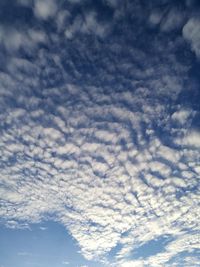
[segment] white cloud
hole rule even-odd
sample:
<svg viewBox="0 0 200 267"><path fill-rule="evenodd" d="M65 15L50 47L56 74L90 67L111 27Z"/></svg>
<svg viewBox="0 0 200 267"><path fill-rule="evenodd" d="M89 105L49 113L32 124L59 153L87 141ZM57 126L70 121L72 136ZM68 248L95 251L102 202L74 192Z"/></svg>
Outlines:
<svg viewBox="0 0 200 267"><path fill-rule="evenodd" d="M111 6L113 7L117 7L118 6L120 1L118 0L106 0L106 3Z"/></svg>
<svg viewBox="0 0 200 267"><path fill-rule="evenodd" d="M200 133L198 131L192 130L193 131L189 131L184 137L180 139L176 139L176 143L184 146L189 146L199 148L200 146Z"/></svg>
<svg viewBox="0 0 200 267"><path fill-rule="evenodd" d="M34 3L34 12L35 14L38 18L46 20L47 19L54 16L56 14L57 10L57 5L55 0L35 0Z"/></svg>
<svg viewBox="0 0 200 267"><path fill-rule="evenodd" d="M71 39L75 37L77 35L81 33L82 34L93 34L97 36L102 38L106 36L108 33L110 29L110 27L108 24L104 23L101 22L97 20L97 15L94 11L92 12L87 12L81 16L76 16L71 25L68 25L65 31L65 35L67 39Z"/></svg>
<svg viewBox="0 0 200 267"><path fill-rule="evenodd" d="M172 119L175 121L180 123L181 124L185 124L190 116L191 116L192 112L189 110L179 110L177 111L172 114Z"/></svg>
<svg viewBox="0 0 200 267"><path fill-rule="evenodd" d="M31 4L32 0L17 0L18 3L23 6L31 6Z"/></svg>
<svg viewBox="0 0 200 267"><path fill-rule="evenodd" d="M13 26L14 27L8 26L0 26L0 44L3 44L7 51L11 53L17 52L20 48L22 48L26 50L32 50L36 48L39 44L43 43L43 44L48 42L48 40L47 36L44 32L37 30L31 29L18 29Z"/></svg>
<svg viewBox="0 0 200 267"><path fill-rule="evenodd" d="M172 8L162 20L160 27L162 31L167 32L174 30L181 29L182 25L183 25L185 17L185 13L180 11L180 10L176 8Z"/></svg>
<svg viewBox="0 0 200 267"><path fill-rule="evenodd" d="M24 37L23 33L14 29L12 29L8 27L4 27L0 26L0 43L3 43L6 48L11 51L19 49L19 48L22 44L24 39Z"/></svg>
<svg viewBox="0 0 200 267"><path fill-rule="evenodd" d="M194 112L176 106L178 96L183 90L183 77L187 76L187 66L177 63L175 57L166 44L159 44L155 61L152 61L152 55L128 45L114 42L102 45L95 40L96 47L90 52L79 39L79 33L103 36L107 33L107 26L102 23L95 12L88 12L85 18L77 15L66 28L65 34L68 39L78 36L69 50L69 42L52 56L48 50L40 50L35 61L13 57L7 65L8 74L0 73L0 99L1 107L0 122L2 130L0 137L1 177L1 206L0 215L9 227L27 227L27 223L40 222L47 214L64 225L77 241L84 256L89 259L102 259L120 243L121 247L115 260L115 266L167 266L167 261L190 248L197 248L197 241L190 231L198 229L197 220L199 215L198 198L199 148L200 144L198 132L193 130L187 121ZM140 246L162 235L170 235L174 237L174 241L166 247L165 251L142 260L128 261L127 256ZM55 2L35 1L34 11L37 17L45 20L55 16L57 9ZM41 30L33 30L27 31L28 41L38 43L49 39ZM96 74L90 76L81 70L90 62L90 70L96 70L97 55L101 63ZM73 62L72 58L78 55L82 56L87 60L80 65ZM176 124L176 131L185 133L185 138L177 138L171 127ZM1 41L9 48L13 44L7 44L5 38L5 28L1 32ZM110 54L125 54L114 63ZM17 49L23 44L20 38L13 49ZM57 77L63 78L63 84L58 86ZM64 28L65 23L60 18L59 27ZM70 71L66 70L63 62L67 62ZM152 23L158 23L159 19L154 17ZM109 1L114 7L118 1ZM169 60L163 60L164 51ZM171 108L176 111L171 115ZM181 146L175 148L174 143Z"/></svg>
<svg viewBox="0 0 200 267"><path fill-rule="evenodd" d="M42 227L42 226L38 228L42 231L45 231L49 228L46 227Z"/></svg>
<svg viewBox="0 0 200 267"><path fill-rule="evenodd" d="M200 57L200 22L199 18L195 17L192 18L191 17L185 25L184 24L183 31L183 37L190 43L191 47L191 48L195 53L197 57Z"/></svg>

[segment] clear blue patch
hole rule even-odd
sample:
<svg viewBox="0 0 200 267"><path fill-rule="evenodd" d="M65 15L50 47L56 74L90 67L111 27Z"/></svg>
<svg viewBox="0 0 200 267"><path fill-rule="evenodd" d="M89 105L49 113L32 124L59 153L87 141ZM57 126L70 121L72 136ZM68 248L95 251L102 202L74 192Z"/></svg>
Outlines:
<svg viewBox="0 0 200 267"><path fill-rule="evenodd" d="M11 267L35 267L39 266L44 267L62 267L66 266L73 267L79 267L85 265L89 267L103 267L103 265L99 263L85 260L81 254L79 253L80 249L77 244L75 240L70 236L65 228L61 225L57 223L51 222L47 222L42 224L34 224L30 225L30 229L10 229L3 226L0 227L0 266Z"/></svg>
<svg viewBox="0 0 200 267"><path fill-rule="evenodd" d="M113 259L115 258L122 248L122 244L118 244L113 248L112 248L108 255L108 258L112 260Z"/></svg>
<svg viewBox="0 0 200 267"><path fill-rule="evenodd" d="M200 258L200 249L194 249L190 251L186 251L179 253L172 258L166 263L169 265L173 265L171 264L176 263L176 267L182 267L186 265L187 258L193 259L191 258L197 258L195 259L199 262L194 263L196 262L191 262L191 267L197 267L199 266ZM188 262L187 263L188 265Z"/></svg>
<svg viewBox="0 0 200 267"><path fill-rule="evenodd" d="M151 240L148 242L142 245L133 251L131 258L136 259L143 258L143 259L157 254L165 250L165 246L172 241L173 238L169 235L165 235L157 238L158 239Z"/></svg>

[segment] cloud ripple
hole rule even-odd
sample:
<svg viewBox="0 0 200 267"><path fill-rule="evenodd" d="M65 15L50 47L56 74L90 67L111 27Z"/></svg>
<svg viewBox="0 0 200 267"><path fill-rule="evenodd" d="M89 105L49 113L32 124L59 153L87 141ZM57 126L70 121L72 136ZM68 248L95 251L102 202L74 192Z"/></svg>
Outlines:
<svg viewBox="0 0 200 267"><path fill-rule="evenodd" d="M32 61L15 55L10 58L5 71L0 73L0 96L1 106L0 125L1 187L0 191L1 205L0 215L3 222L12 227L46 219L52 219L62 223L77 241L84 256L88 259L97 259L118 266L171 266L170 261L177 255L199 249L199 183L198 178L200 174L199 161L200 132L192 127L193 118L199 115L198 111L190 105L182 105L179 98L185 91L184 85L187 81L188 65L177 61L173 49L160 38L158 48L154 42L155 55L128 44L116 42L113 35L113 43L105 43L98 40L93 40L91 51L86 50L87 44L83 44L80 38L66 43L65 47L58 42L59 52L40 48L37 57ZM130 259L133 250L161 236L171 236L172 240L163 251L143 259ZM109 252L120 244L120 249L113 259L109 260ZM192 256L187 254L185 267ZM49 17L49 13L44 13L39 16ZM77 53L81 59L78 63Z"/></svg>

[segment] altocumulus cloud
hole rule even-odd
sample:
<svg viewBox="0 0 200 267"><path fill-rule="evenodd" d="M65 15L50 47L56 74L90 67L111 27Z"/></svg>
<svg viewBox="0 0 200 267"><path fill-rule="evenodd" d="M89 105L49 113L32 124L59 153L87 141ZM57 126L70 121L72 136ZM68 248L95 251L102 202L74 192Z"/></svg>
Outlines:
<svg viewBox="0 0 200 267"><path fill-rule="evenodd" d="M25 25L18 21L19 28L11 21L3 22L0 31L1 58L6 62L0 73L0 130L1 208L0 213L1 221L9 227L20 227L46 219L51 219L61 222L77 241L84 256L88 259L95 259L111 266L178 266L179 262L171 264L174 258L185 254L183 266L198 266L198 257L189 252L199 250L199 219L200 132L194 123L199 117L199 106L186 97L191 94L199 96L197 83L193 82L189 72L192 64L198 64L199 51L199 24L192 6L186 10L187 1L180 7L170 1L150 1L145 5L138 1L126 1L125 5L117 1L103 1L96 6L88 1L60 1L46 0L36 1L18 1L14 6L20 12L30 12L31 21ZM132 259L131 254L139 247L163 236L170 236L171 240L159 253L142 258ZM121 247L113 259L109 260L109 252L117 246ZM186 51L185 55L180 54L182 50Z"/></svg>

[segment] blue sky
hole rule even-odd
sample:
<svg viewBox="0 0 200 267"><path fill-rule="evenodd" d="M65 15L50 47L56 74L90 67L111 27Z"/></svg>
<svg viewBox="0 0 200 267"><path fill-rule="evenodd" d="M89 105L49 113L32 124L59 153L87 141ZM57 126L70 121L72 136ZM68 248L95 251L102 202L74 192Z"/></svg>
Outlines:
<svg viewBox="0 0 200 267"><path fill-rule="evenodd" d="M76 243L74 239L69 235L64 227L58 223L52 222L45 222L38 224L29 224L28 229L12 229L1 227L0 233L1 233L0 247L1 247L0 255L1 261L1 266L14 266L18 267L35 266L54 266L58 267L71 266L75 267L80 266L97 266L99 267L104 266L97 262L90 262L83 258Z"/></svg>
<svg viewBox="0 0 200 267"><path fill-rule="evenodd" d="M89 0L20 0L12 1L0 0L0 207L0 267L18 267L37 266L60 267L64 266L77 267L192 267L199 266L200 258L199 196L200 158L200 79L199 75L200 63L200 1L151 0L147 1Z"/></svg>

